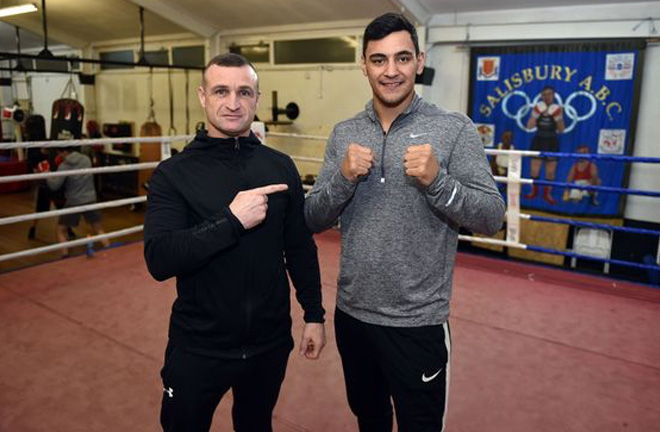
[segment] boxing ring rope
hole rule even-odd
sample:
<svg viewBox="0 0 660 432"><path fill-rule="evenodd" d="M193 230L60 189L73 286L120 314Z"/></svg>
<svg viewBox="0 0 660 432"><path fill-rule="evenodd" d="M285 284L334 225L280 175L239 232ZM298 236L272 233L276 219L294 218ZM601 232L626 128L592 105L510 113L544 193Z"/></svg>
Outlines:
<svg viewBox="0 0 660 432"><path fill-rule="evenodd" d="M611 230L616 231L625 232L648 235L660 236L660 231L637 228L624 227L613 225L590 222L577 221L566 219L548 217L521 213L520 218L528 220L554 223L572 225L572 226Z"/></svg>
<svg viewBox="0 0 660 432"><path fill-rule="evenodd" d="M6 143L0 143L0 150L6 150L22 148L50 148L80 146L89 146L111 144L144 143L168 143L180 141L187 141L193 138L193 135L178 135L176 136L147 137L106 138L69 140L37 141L14 142Z"/></svg>
<svg viewBox="0 0 660 432"><path fill-rule="evenodd" d="M484 149L487 155L503 154L509 156L508 177L493 176L498 183L507 183L508 207L506 216L507 234L505 240L465 235L459 235L459 240L488 244L613 264L654 271L660 271L660 266L586 255L538 246L524 244L519 241L520 229L520 220L529 220L548 223L558 223L574 226L660 236L660 231L623 227L612 225L525 214L520 212L520 186L524 184L533 184L611 193L660 197L660 192L601 186L589 186L570 183L521 178L521 157L557 157L581 159L597 159L624 162L649 163L660 164L660 158L574 153L561 153L518 150ZM169 157L171 142L192 140L193 135L179 135L177 136L95 139L56 141L41 141L17 143L0 143L0 149L64 147L124 143L160 143L162 159ZM0 226L20 222L58 216L68 214L145 202L147 197L135 197L40 213L0 218ZM159 162L147 162L120 166L92 168L59 172L6 176L0 177L0 183L43 179L58 176L120 172L155 168ZM48 252L70 247L83 245L99 240L119 237L143 231L143 225L134 227L100 235L51 245L8 254L0 255L0 262L21 257ZM308 140L327 141L327 137L314 135L268 132L267 136ZM322 163L324 159L312 157L292 155L292 159L303 162ZM302 185L306 192L312 188L308 185Z"/></svg>
<svg viewBox="0 0 660 432"><path fill-rule="evenodd" d="M5 183L19 181L39 180L56 177L60 177L87 174L97 174L123 172L140 170L153 169L157 167L160 162L146 162L142 163L102 167L89 168L73 170L60 171L40 173L5 176L0 177L0 183Z"/></svg>
<svg viewBox="0 0 660 432"><path fill-rule="evenodd" d="M12 253L0 255L0 262L7 261L13 259L36 255L38 254L56 251L65 248L80 246L102 240L126 236L143 230L143 225L139 225L137 226L100 235L92 236L83 238L36 248L29 249Z"/></svg>
<svg viewBox="0 0 660 432"><path fill-rule="evenodd" d="M516 183L528 185L553 186L563 188L587 190L608 193L614 193L643 196L660 197L660 192L634 189L619 188L615 187L599 186L582 185L571 183L550 181L535 179L523 179L513 180L506 177L498 176L494 176L495 180L500 183Z"/></svg>
<svg viewBox="0 0 660 432"><path fill-rule="evenodd" d="M133 143L161 144L161 160L168 158L171 153L171 142L192 140L193 135L179 135L177 136L112 138L26 142L8 143L0 143L0 150L35 148L54 148ZM112 173L152 169L156 168L160 162L146 162L133 164L104 167L99 167L71 170L8 176L0 176L0 183L6 183L16 181L40 180L49 178L75 175ZM146 202L147 196L140 196L129 198L78 206L43 212L0 218L0 226L21 222L37 220L69 214L101 209L117 207ZM107 233L31 249L0 255L0 262L93 243L101 240L121 237L143 231L143 224L133 227Z"/></svg>
<svg viewBox="0 0 660 432"><path fill-rule="evenodd" d="M108 208L118 207L146 202L148 198L145 196L138 196L140 197L129 198L104 202L60 209L44 212L34 213L9 217L0 218L0 226L5 225L22 222L42 219L64 215Z"/></svg>

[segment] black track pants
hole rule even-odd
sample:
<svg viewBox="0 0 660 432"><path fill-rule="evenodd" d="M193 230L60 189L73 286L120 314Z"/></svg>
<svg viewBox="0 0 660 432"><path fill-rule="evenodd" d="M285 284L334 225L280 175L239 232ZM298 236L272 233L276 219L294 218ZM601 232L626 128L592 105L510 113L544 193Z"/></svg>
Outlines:
<svg viewBox="0 0 660 432"><path fill-rule="evenodd" d="M357 320L337 309L335 315L335 327L337 344L342 361L349 405L356 417L361 432L392 432L392 401L393 399L399 432L421 432L428 431L439 432L444 429L449 375L450 337L448 324L433 326L406 328L387 327L369 324Z"/></svg>
<svg viewBox="0 0 660 432"><path fill-rule="evenodd" d="M163 395L161 411L161 424L165 432L185 432L209 431L214 411L225 393L232 388L234 401L232 415L235 431L240 432L246 431L253 432L271 431L272 412L275 406L284 377L290 350L288 344L247 359L226 359L196 355L171 346L167 348L164 366L161 373L163 380Z"/></svg>

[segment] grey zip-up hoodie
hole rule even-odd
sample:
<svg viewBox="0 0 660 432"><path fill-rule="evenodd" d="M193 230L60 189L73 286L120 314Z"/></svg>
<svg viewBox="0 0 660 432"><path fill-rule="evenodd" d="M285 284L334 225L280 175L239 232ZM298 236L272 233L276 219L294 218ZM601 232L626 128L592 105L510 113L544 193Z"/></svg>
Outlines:
<svg viewBox="0 0 660 432"><path fill-rule="evenodd" d="M340 217L342 238L341 260L338 281L337 308L363 322L392 327L413 327L442 324L447 321L459 227L490 235L498 231L503 223L505 205L495 185L480 138L472 122L463 114L447 111L427 103L415 94L409 107L393 122L388 133L384 133L370 100L365 110L353 118L336 125L328 142L323 167L314 187L305 200L305 215L308 226L316 233L328 228ZM440 165L440 173L427 189L415 179L406 175L403 161L407 146L431 144ZM347 180L339 170L348 147L352 142L373 149L374 163L369 175L354 183Z"/></svg>
<svg viewBox="0 0 660 432"><path fill-rule="evenodd" d="M64 193L66 201L65 206L68 207L96 202L96 194L92 174L85 174L71 176L55 177L47 179L48 186L52 190L57 190L64 186ZM80 169L91 168L92 165L89 157L78 152L72 152L67 155L62 163L58 167L57 171L75 170Z"/></svg>

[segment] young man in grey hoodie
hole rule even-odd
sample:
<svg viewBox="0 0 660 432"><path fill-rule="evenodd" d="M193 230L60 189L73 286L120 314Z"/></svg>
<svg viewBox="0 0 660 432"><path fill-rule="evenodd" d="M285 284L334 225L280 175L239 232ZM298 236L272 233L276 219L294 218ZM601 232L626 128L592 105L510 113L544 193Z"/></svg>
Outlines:
<svg viewBox="0 0 660 432"><path fill-rule="evenodd" d="M97 199L92 173L79 175L54 177L47 179L48 187L52 190L63 189L66 202L64 207L73 207L95 203ZM75 147L57 148L58 157L62 162L57 166L57 171L84 169L93 167L89 157L77 151ZM68 229L78 226L81 216L80 212L60 216L58 220L57 237L60 243L68 241ZM96 236L104 233L100 222L101 218L100 214L96 209L82 213L82 215ZM108 247L110 243L108 238L100 241L104 247ZM64 248L61 252L63 257L68 257L68 249Z"/></svg>
<svg viewBox="0 0 660 432"><path fill-rule="evenodd" d="M342 360L349 405L356 417L361 431L391 431L393 426L391 398L394 402L399 431L438 431L444 429L449 373L450 339L447 321L459 227L491 235L502 227L505 205L496 187L477 131L467 116L433 106L414 93L414 80L424 67L425 54L420 52L415 27L401 14L385 14L371 22L364 32L362 69L372 88L373 98L358 116L336 125L329 140L321 173L305 204L306 221L312 230L319 232L329 228L341 217L342 247L335 322L337 344Z"/></svg>

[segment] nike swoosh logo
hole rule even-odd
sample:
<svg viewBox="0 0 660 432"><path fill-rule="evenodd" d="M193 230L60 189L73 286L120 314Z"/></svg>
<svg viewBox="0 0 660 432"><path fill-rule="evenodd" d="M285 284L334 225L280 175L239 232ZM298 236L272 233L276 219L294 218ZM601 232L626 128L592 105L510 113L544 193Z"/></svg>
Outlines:
<svg viewBox="0 0 660 432"><path fill-rule="evenodd" d="M414 134L412 133L408 136L413 139L421 136L428 135L428 133L424 133Z"/></svg>
<svg viewBox="0 0 660 432"><path fill-rule="evenodd" d="M426 376L424 372L422 376L422 381L425 383L427 383L431 381L437 377L442 371L445 368L442 368L439 370L434 374L429 377Z"/></svg>

